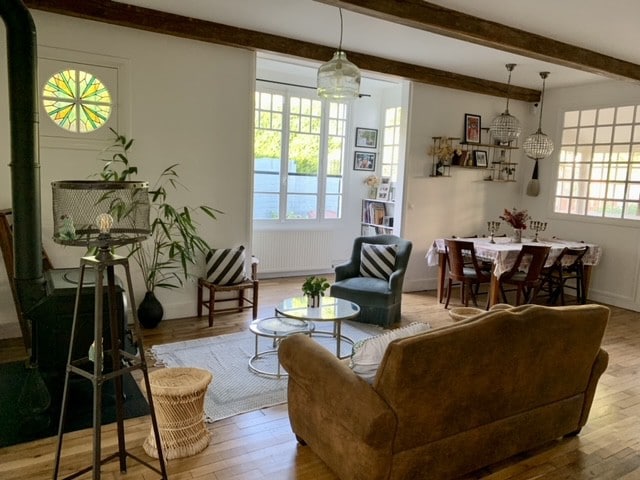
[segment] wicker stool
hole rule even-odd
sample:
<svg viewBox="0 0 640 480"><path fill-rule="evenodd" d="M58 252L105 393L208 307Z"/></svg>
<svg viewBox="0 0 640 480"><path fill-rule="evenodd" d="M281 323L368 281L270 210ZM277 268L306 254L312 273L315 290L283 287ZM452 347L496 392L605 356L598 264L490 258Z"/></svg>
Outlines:
<svg viewBox="0 0 640 480"><path fill-rule="evenodd" d="M207 371L195 368L162 368L149 373L149 377L165 459L181 458L197 454L208 446L210 439L210 434L204 423L204 396L208 386L212 379L212 375ZM144 442L143 447L146 453L153 458L159 457L153 431Z"/></svg>

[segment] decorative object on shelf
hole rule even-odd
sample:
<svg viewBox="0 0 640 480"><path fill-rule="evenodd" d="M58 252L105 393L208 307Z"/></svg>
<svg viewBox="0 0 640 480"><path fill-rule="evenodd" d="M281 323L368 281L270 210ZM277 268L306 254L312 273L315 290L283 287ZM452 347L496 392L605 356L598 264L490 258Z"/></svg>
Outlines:
<svg viewBox="0 0 640 480"><path fill-rule="evenodd" d="M490 243L495 243L494 237L495 235L498 231L501 223L498 221L489 221L487 222L488 226L488 230L490 234Z"/></svg>
<svg viewBox="0 0 640 480"><path fill-rule="evenodd" d="M457 149L454 150L454 153L452 157L451 164L455 166L464 166L467 160L468 155L468 151L457 148Z"/></svg>
<svg viewBox="0 0 640 480"><path fill-rule="evenodd" d="M526 138L523 144L523 149L527 157L534 159L535 163L532 178L527 186L526 192L528 196L538 196L540 188L538 177L538 160L544 159L550 156L554 149L554 143L546 134L542 132L541 126L543 110L545 86L549 72L540 72L540 76L543 80L540 104L539 123L537 131Z"/></svg>
<svg viewBox="0 0 640 480"><path fill-rule="evenodd" d="M474 156L474 166L481 168L487 168L488 166L488 160L487 151L481 150L476 150L473 152Z"/></svg>
<svg viewBox="0 0 640 480"><path fill-rule="evenodd" d="M302 286L302 292L307 298L307 306L310 308L317 308L320 304L320 297L324 295L325 290L331 286L328 282L326 278L322 277L311 276L306 278Z"/></svg>
<svg viewBox="0 0 640 480"><path fill-rule="evenodd" d="M385 201L389 201L389 197L390 187L389 178L387 177L383 177L380 185L378 186L377 191L376 199Z"/></svg>
<svg viewBox="0 0 640 480"><path fill-rule="evenodd" d="M521 132L521 128L519 120L509 113L509 92L512 72L516 65L517 64L505 64L509 74L507 88L507 99L505 111L500 115L494 119L490 127L490 131L494 139L502 143L509 143L517 139Z"/></svg>
<svg viewBox="0 0 640 480"><path fill-rule="evenodd" d="M427 149L427 154L434 158L432 169L431 176L450 176L450 168L455 151L452 145L453 140L460 140L456 138L450 138L446 136L440 137L432 137L434 143Z"/></svg>
<svg viewBox="0 0 640 480"><path fill-rule="evenodd" d="M317 92L320 97L337 100L343 100L359 98L359 91L361 79L359 68L348 60L346 54L342 49L343 27L343 20L342 9L339 8L340 20L340 39L338 49L334 54L331 60L319 67L317 75Z"/></svg>
<svg viewBox="0 0 640 480"><path fill-rule="evenodd" d="M530 218L527 210L518 210L514 207L512 210L504 209L503 215L498 218L505 221L513 227L514 231L512 239L512 243L521 243L522 239L522 231L527 228L527 222Z"/></svg>
<svg viewBox="0 0 640 480"><path fill-rule="evenodd" d="M377 176L373 174L371 174L365 178L364 182L368 187L369 188L368 193L368 198L371 199L375 199L377 195L377 188L380 182Z"/></svg>
<svg viewBox="0 0 640 480"><path fill-rule="evenodd" d="M539 232L544 231L545 231L547 226L547 222L537 221L532 220L531 222L530 220L530 228L535 232L535 236L533 240L533 242L539 242L538 238Z"/></svg>
<svg viewBox="0 0 640 480"><path fill-rule="evenodd" d="M464 142L472 144L479 144L481 141L481 116L474 114L465 114L464 135Z"/></svg>
<svg viewBox="0 0 640 480"><path fill-rule="evenodd" d="M355 151L354 156L354 163L353 170L375 171L376 153Z"/></svg>
<svg viewBox="0 0 640 480"><path fill-rule="evenodd" d="M363 128L358 127L356 130L356 136L355 145L356 147L371 148L377 148L377 141L378 131L377 129Z"/></svg>

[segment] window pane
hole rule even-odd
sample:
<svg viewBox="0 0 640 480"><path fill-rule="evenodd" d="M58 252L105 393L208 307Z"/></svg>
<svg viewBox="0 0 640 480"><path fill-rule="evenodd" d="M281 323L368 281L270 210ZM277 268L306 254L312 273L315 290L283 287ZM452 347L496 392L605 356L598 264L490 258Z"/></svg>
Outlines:
<svg viewBox="0 0 640 480"><path fill-rule="evenodd" d="M617 112L616 118L616 122L618 125L623 124L628 124L633 123L634 113L634 106L625 106L623 107L618 107Z"/></svg>
<svg viewBox="0 0 640 480"><path fill-rule="evenodd" d="M596 130L596 138L595 142L600 144L603 143L610 143L611 141L613 128L609 126L599 127Z"/></svg>
<svg viewBox="0 0 640 480"><path fill-rule="evenodd" d="M580 128L578 134L578 143L581 144L588 144L593 143L593 141L594 133L595 129L591 127L586 127L588 128Z"/></svg>
<svg viewBox="0 0 640 480"><path fill-rule="evenodd" d="M563 145L572 145L576 143L577 141L577 129L565 129L563 132L562 139L561 141Z"/></svg>
<svg viewBox="0 0 640 480"><path fill-rule="evenodd" d="M615 201L607 201L605 204L604 216L610 218L622 218L623 202Z"/></svg>
<svg viewBox="0 0 640 480"><path fill-rule="evenodd" d="M613 123L615 110L614 108L603 108L605 109L600 109L598 115L598 124L601 125L605 124L609 125Z"/></svg>
<svg viewBox="0 0 640 480"><path fill-rule="evenodd" d="M604 207L604 201L598 200L589 200L587 203L587 215L601 217L603 213ZM574 213L579 213L578 211Z"/></svg>
<svg viewBox="0 0 640 480"><path fill-rule="evenodd" d="M583 126L588 126L596 124L595 123L597 110L586 110L581 112L580 119L580 125Z"/></svg>
<svg viewBox="0 0 640 480"><path fill-rule="evenodd" d="M317 197L314 195L287 195L287 203L286 218L291 220L296 219L317 219Z"/></svg>
<svg viewBox="0 0 640 480"><path fill-rule="evenodd" d="M570 214L584 215L585 213L587 201L584 199L572 199L570 205Z"/></svg>
<svg viewBox="0 0 640 480"><path fill-rule="evenodd" d="M564 125L565 129L569 127L576 127L578 124L578 120L580 112L578 111L573 111L571 112L565 112L564 117Z"/></svg>
<svg viewBox="0 0 640 480"><path fill-rule="evenodd" d="M254 186L255 184L254 192L269 192L278 193L280 185L280 178L279 174L275 174L259 173L256 172L254 175Z"/></svg>
<svg viewBox="0 0 640 480"><path fill-rule="evenodd" d="M569 213L569 199L567 198L560 197L556 197L554 208L554 211L560 213Z"/></svg>
<svg viewBox="0 0 640 480"><path fill-rule="evenodd" d="M325 201L325 211L324 218L329 218L333 219L337 218L341 218L341 204L342 196L334 195L327 195Z"/></svg>
<svg viewBox="0 0 640 480"><path fill-rule="evenodd" d="M266 194L254 193L253 216L254 220L278 220L279 216L279 195L275 194Z"/></svg>

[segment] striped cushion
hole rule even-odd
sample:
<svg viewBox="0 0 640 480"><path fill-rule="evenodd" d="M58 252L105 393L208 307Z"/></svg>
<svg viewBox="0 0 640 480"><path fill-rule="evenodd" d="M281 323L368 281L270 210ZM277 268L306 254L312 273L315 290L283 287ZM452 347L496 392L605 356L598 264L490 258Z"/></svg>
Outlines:
<svg viewBox="0 0 640 480"><path fill-rule="evenodd" d="M242 282L246 278L245 269L245 257L244 246L227 249L216 249L209 251L206 257L206 268L208 281L218 285L229 285Z"/></svg>
<svg viewBox="0 0 640 480"><path fill-rule="evenodd" d="M361 248L360 271L360 276L379 278L387 281L394 270L397 250L397 244L392 244L388 245L363 243Z"/></svg>

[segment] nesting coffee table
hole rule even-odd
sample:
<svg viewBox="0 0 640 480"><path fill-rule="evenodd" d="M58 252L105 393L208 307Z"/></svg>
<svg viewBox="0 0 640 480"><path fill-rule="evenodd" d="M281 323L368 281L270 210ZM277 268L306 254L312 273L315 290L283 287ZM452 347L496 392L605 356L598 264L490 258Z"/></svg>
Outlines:
<svg viewBox="0 0 640 480"><path fill-rule="evenodd" d="M356 304L347 300L328 296L324 296L320 298L320 306L313 308L307 306L307 297L297 297L287 298L277 305L275 309L277 315L308 322L333 322L333 332L328 332L315 330L309 335L328 335L336 338L336 356L341 359L341 342L344 341L353 345L353 340L341 334L341 324L343 320L347 320L358 317L361 308Z"/></svg>
<svg viewBox="0 0 640 480"><path fill-rule="evenodd" d="M311 334L316 327L312 322L281 316L274 316L261 319L257 319L252 321L249 327L250 331L255 335L255 349L254 354L249 361L249 367L253 372L268 376L271 376L279 378L288 374L282 373L280 364L277 358L277 349L279 341L286 336L297 333ZM271 371L261 368L257 365L258 361L267 359L272 356L276 356L276 371ZM263 351L259 350L259 337L268 338L272 340L271 348Z"/></svg>

